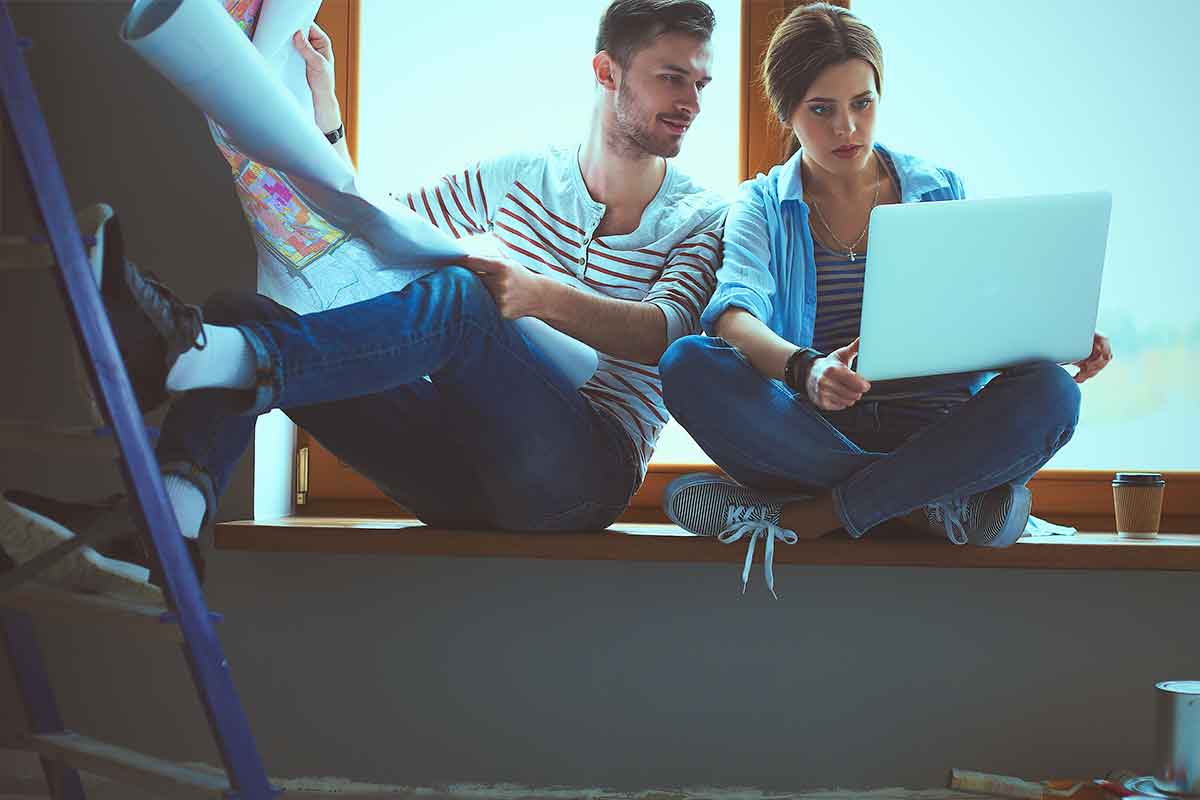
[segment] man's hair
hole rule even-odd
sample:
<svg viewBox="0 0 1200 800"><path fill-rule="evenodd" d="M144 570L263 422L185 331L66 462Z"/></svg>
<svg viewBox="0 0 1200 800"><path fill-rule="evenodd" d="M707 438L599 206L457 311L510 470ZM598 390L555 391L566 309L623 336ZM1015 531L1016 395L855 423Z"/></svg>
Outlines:
<svg viewBox="0 0 1200 800"><path fill-rule="evenodd" d="M710 40L715 24L715 13L704 0L613 0L602 15L596 39L596 52L607 51L623 69L628 67L636 53L649 46L662 34L677 32L692 35L704 40Z"/></svg>

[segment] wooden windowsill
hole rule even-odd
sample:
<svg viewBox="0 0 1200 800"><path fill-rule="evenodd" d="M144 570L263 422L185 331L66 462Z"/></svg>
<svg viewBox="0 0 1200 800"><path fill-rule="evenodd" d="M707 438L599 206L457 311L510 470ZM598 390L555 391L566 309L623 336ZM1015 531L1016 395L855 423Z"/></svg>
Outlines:
<svg viewBox="0 0 1200 800"><path fill-rule="evenodd" d="M671 525L619 522L608 530L565 533L512 532L433 529L411 519L371 517L294 516L275 520L226 522L216 525L216 547L221 550L345 554L392 554L418 556L504 557L561 560L606 560L660 562L741 563L745 553L745 540L731 547L706 537L697 537ZM1080 533L1073 536L1024 539L1006 549L959 547L933 537L911 533L899 527L878 529L857 542L841 533L776 549L775 563L829 566L903 566L967 568L1137 570L1200 571L1200 535L1163 533L1155 540L1124 540L1111 533Z"/></svg>

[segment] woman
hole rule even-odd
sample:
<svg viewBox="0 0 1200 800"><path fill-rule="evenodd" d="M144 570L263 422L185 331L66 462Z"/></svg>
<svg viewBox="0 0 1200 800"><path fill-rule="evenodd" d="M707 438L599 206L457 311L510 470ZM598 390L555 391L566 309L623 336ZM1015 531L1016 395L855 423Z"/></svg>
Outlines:
<svg viewBox="0 0 1200 800"><path fill-rule="evenodd" d="M1074 379L1056 363L1034 363L1005 370L899 381L875 388L854 371L864 272L869 266L869 215L877 204L963 199L963 184L954 173L875 143L874 132L883 74L881 48L872 30L843 8L820 3L794 9L775 31L763 62L763 80L773 110L794 135L794 156L743 185L726 221L724 255L716 290L701 319L707 336L678 339L660 362L667 408L732 480L707 474L684 476L668 486L663 502L670 520L693 532L732 542L750 533L743 592L756 539L765 536L768 587L775 539L789 543L843 528L855 539L885 520L901 517L918 526L944 532L954 543L1004 547L1023 534L1032 502L1025 482L1073 435L1082 384L1111 360L1109 342L1099 334Z"/></svg>

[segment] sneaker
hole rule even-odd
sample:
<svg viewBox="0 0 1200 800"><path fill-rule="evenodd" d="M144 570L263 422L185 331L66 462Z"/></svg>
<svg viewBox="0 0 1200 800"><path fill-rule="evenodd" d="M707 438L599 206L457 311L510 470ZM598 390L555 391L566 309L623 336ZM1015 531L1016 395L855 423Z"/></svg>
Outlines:
<svg viewBox="0 0 1200 800"><path fill-rule="evenodd" d="M663 505L667 517L675 524L696 535L714 537L723 543L730 544L750 535L742 576L742 593L746 590L756 542L760 537L766 539L764 567L767 586L774 597L773 563L774 543L795 544L799 536L794 532L778 525L784 507L788 502L810 500L811 496L763 492L743 486L725 477L706 473L683 475L672 481L665 490Z"/></svg>
<svg viewBox="0 0 1200 800"><path fill-rule="evenodd" d="M37 523L29 530L32 538L29 544L17 548L23 555L18 555L10 549L8 537L0 533L0 545L16 563L22 563L52 545L99 526L109 526L114 534L108 541L93 547L84 546L63 561L83 552L82 563L77 563L70 574L77 575L95 568L110 572L116 571L127 579L136 579L162 589L164 576L160 562L154 554L148 538L139 532L126 497L120 494L95 503L70 503L19 490L4 491L3 498L11 513ZM184 542L199 581L203 585L205 573L205 562L197 540L185 537ZM53 580L63 585L71 584L72 580Z"/></svg>
<svg viewBox="0 0 1200 800"><path fill-rule="evenodd" d="M144 413L159 407L167 400L166 379L170 369L181 354L193 348L203 349L206 344L200 308L182 302L150 273L143 273L125 259L122 236L116 216L105 220L103 231L103 252L101 256L100 291L118 346L139 406Z"/></svg>
<svg viewBox="0 0 1200 800"><path fill-rule="evenodd" d="M924 512L930 529L946 535L953 543L1000 548L1009 546L1022 536L1030 516L1032 499L1031 493L1027 486L1009 483L963 498L957 498L947 503L927 506Z"/></svg>

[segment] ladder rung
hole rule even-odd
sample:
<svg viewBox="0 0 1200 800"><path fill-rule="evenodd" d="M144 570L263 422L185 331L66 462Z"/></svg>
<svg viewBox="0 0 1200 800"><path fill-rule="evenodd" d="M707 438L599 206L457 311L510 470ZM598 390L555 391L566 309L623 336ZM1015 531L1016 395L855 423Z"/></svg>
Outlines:
<svg viewBox="0 0 1200 800"><path fill-rule="evenodd" d="M51 267L56 263L49 245L32 242L26 236L0 235L0 271L42 270Z"/></svg>
<svg viewBox="0 0 1200 800"><path fill-rule="evenodd" d="M179 625L163 619L167 611L166 607L139 603L111 596L76 593L37 584L26 584L0 593L0 607L23 611L35 617L116 624L137 629L141 633L176 642L183 641ZM147 594L151 595L153 588L147 584Z"/></svg>
<svg viewBox="0 0 1200 800"><path fill-rule="evenodd" d="M114 447L114 439L109 435L103 435L103 430L90 426L57 426L13 420L0 420L0 447L15 447L42 448L48 446L62 446L95 448L103 452L111 452Z"/></svg>
<svg viewBox="0 0 1200 800"><path fill-rule="evenodd" d="M48 447L70 448L75 451L93 452L98 455L112 455L116 453L116 441L108 428L87 425L69 426L59 426L16 420L0 420L0 449L24 449L41 450ZM146 428L153 444L159 432L156 428Z"/></svg>
<svg viewBox="0 0 1200 800"><path fill-rule="evenodd" d="M224 798L230 790L230 783L224 774L194 769L128 749L70 732L50 734L34 734L23 743L21 748L35 752L41 756L63 762L73 768L110 778L128 785L166 791L171 798Z"/></svg>
<svg viewBox="0 0 1200 800"><path fill-rule="evenodd" d="M48 243L17 234L0 234L0 272L11 271L41 270L54 266L56 262L52 249ZM100 260L103 249L103 225L113 214L112 208L104 204L94 204L76 213L76 222L84 237L84 245L90 249L89 258L94 277L98 283L101 269Z"/></svg>

